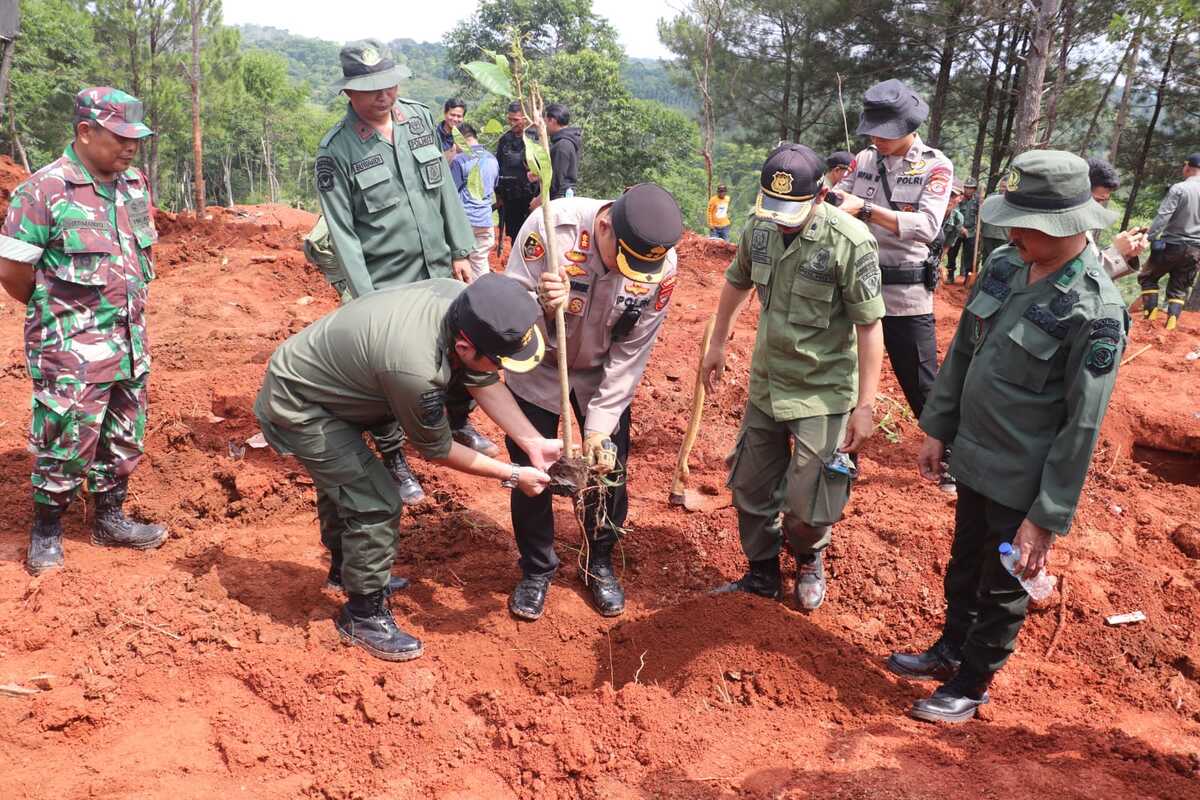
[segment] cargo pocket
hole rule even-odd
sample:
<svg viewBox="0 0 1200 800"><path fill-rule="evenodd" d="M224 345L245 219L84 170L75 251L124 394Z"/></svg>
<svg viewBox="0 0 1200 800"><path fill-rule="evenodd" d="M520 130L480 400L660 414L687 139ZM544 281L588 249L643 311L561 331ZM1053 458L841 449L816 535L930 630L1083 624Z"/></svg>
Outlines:
<svg viewBox="0 0 1200 800"><path fill-rule="evenodd" d="M338 506L339 515L343 517L366 515L394 516L399 514L400 504L395 485L383 464L374 454L364 448L359 452L347 453L319 463L307 462L309 470L315 480Z"/></svg>
<svg viewBox="0 0 1200 800"><path fill-rule="evenodd" d="M849 475L830 470L822 463L817 471L816 485L814 486L812 500L808 508L808 518L803 521L813 527L822 527L832 525L841 520L850 495L852 479Z"/></svg>
<svg viewBox="0 0 1200 800"><path fill-rule="evenodd" d="M742 457L743 451L742 445L746 434L746 428L744 423L736 438L733 450L728 454L724 460L725 465L728 470L728 474L725 486L732 490L737 470Z"/></svg>
<svg viewBox="0 0 1200 800"><path fill-rule="evenodd" d="M770 284L773 268L772 263L752 262L751 269L751 278L756 288L761 307L765 310L768 305L770 294Z"/></svg>
<svg viewBox="0 0 1200 800"><path fill-rule="evenodd" d="M56 279L70 283L91 286L103 286L108 282L111 258L120 254L120 247L110 232L91 228L70 228L63 233L63 251L68 257L68 261L50 266L50 271Z"/></svg>
<svg viewBox="0 0 1200 800"><path fill-rule="evenodd" d="M788 312L788 322L801 326L825 329L829 327L834 289L834 285L810 280L797 273L793 281Z"/></svg>
<svg viewBox="0 0 1200 800"><path fill-rule="evenodd" d="M423 184L426 189L438 188L443 182L445 169L447 162L441 150L435 145L430 144L418 147L411 151L414 158L418 163L418 170L421 176Z"/></svg>
<svg viewBox="0 0 1200 800"><path fill-rule="evenodd" d="M385 164L378 164L354 175L354 179L361 195L366 209L370 213L380 212L397 204L400 198L396 182L391 179L391 173Z"/></svg>
<svg viewBox="0 0 1200 800"><path fill-rule="evenodd" d="M74 390L54 387L37 390L33 393L30 438L30 450L39 457L65 461L71 460L78 452L80 441L79 422L77 410L78 398Z"/></svg>
<svg viewBox="0 0 1200 800"><path fill-rule="evenodd" d="M1023 317L1009 332L1008 351L997 367L997 375L1007 382L1018 385L1035 393L1040 393L1044 388L1053 365L1054 358L1063 342Z"/></svg>

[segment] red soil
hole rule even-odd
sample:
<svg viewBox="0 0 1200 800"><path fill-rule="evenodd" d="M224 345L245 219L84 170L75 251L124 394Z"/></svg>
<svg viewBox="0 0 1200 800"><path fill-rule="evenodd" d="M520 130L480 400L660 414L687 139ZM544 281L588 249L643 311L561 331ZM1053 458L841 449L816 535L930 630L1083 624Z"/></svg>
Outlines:
<svg viewBox="0 0 1200 800"><path fill-rule="evenodd" d="M896 402L881 405L899 441L877 434L865 451L860 482L830 552L831 588L825 607L808 617L781 603L745 597L707 597L703 590L740 573L743 566L722 467L740 418L757 311L747 311L731 343L728 382L710 403L691 467L705 510L692 514L667 505L670 476L685 425L701 330L714 306L731 249L690 235L680 248L681 278L672 312L635 403L632 512L623 554L628 613L610 622L591 612L574 577L579 535L565 507L558 509L563 564L540 623L517 624L504 607L517 573L504 489L416 462L431 500L403 518L396 570L414 584L392 600L399 621L426 642L424 659L393 666L339 645L331 623L341 599L322 588L326 566L318 539L311 483L297 462L258 448L230 458L256 430L250 407L267 358L280 341L335 307L337 299L297 249L312 217L268 208L263 219L210 208L211 222L164 216L150 313L154 360L147 456L133 479L132 511L171 524L172 537L160 551L135 553L91 547L82 503L69 513L66 568L32 580L21 567L31 515L25 435L29 417L19 307L1 304L0 471L8 514L0 528L0 682L31 686L32 676L50 672L50 689L32 696L0 696L0 798L212 798L575 798L1186 798L1200 796L1199 563L1183 553L1200 510L1196 454L1200 449L1200 362L1183 359L1200 341L1196 315L1172 338L1138 325L1128 352L1155 345L1123 370L1074 531L1051 554L1068 593L1035 609L980 721L957 727L928 726L903 716L907 705L933 688L897 679L881 666L891 649L929 643L936 636L954 503L915 477L914 458L921 434ZM937 311L943 349L952 334L964 290L943 289ZM1149 619L1140 625L1106 628L1103 616L1139 608ZM1063 630L1047 658L1061 609ZM901 398L889 372L884 391Z"/></svg>

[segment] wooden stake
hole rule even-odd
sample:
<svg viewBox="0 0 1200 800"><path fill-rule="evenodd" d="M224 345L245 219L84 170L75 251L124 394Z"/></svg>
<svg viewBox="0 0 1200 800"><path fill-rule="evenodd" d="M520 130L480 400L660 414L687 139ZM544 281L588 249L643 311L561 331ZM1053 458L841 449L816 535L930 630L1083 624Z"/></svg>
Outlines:
<svg viewBox="0 0 1200 800"><path fill-rule="evenodd" d="M1153 344L1147 344L1136 352L1122 360L1120 365L1123 366L1131 362L1139 356L1152 348Z"/></svg>
<svg viewBox="0 0 1200 800"><path fill-rule="evenodd" d="M680 450L669 494L669 503L673 505L682 505L686 507L686 479L689 475L688 459L697 439L706 395L703 372L703 365L711 343L716 319L715 315L709 318L704 332L698 365L695 379L691 417Z"/></svg>

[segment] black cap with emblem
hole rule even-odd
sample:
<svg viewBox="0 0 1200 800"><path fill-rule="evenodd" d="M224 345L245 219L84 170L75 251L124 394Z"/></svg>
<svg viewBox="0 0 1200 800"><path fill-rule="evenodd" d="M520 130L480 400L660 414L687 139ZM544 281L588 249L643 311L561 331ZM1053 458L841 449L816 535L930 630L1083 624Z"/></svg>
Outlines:
<svg viewBox="0 0 1200 800"><path fill-rule="evenodd" d="M917 130L929 115L929 107L919 95L902 81L895 79L890 79L873 85L863 95L863 110L855 133L885 139L900 139Z"/></svg>
<svg viewBox="0 0 1200 800"><path fill-rule="evenodd" d="M813 201L821 187L820 181L824 173L825 163L815 152L806 146L787 142L771 152L763 166L760 177L760 189L755 206L755 214L760 219L789 227L794 227L803 224L811 209Z"/></svg>
<svg viewBox="0 0 1200 800"><path fill-rule="evenodd" d="M669 250L679 242L683 232L682 213L672 195L660 186L652 183L644 183L633 186L614 202L611 208L611 221L617 241L617 269L626 277L639 282L655 284L662 280L662 266Z"/></svg>
<svg viewBox="0 0 1200 800"><path fill-rule="evenodd" d="M495 361L504 369L519 373L533 370L544 358L544 341L535 323L541 313L539 305L524 287L514 279L494 273L487 273L468 285L451 306L450 313L451 327L462 333L475 347L479 353Z"/></svg>

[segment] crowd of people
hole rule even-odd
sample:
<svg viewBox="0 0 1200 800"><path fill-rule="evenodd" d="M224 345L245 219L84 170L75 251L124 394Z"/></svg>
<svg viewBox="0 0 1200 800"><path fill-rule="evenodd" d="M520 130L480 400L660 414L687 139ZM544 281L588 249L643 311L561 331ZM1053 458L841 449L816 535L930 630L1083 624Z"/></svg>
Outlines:
<svg viewBox="0 0 1200 800"><path fill-rule="evenodd" d="M733 321L753 294L761 304L742 425L727 464L746 572L712 591L784 597L783 550L795 557L792 600L804 612L821 607L829 584L823 561L858 474L857 454L876 429L875 406L885 352L924 436L915 468L957 499L954 535L945 576L946 621L931 646L891 654L887 667L902 676L941 684L909 712L919 719L956 722L972 718L1013 649L1030 600L1020 582L1043 571L1056 538L1069 532L1131 323L1112 276L1138 269L1149 319L1157 312L1157 280L1168 273L1167 327L1175 327L1200 261L1200 154L1190 156L1151 227L1121 232L1103 253L1095 240L1116 218L1104 205L1119 182L1112 168L1062 151L1033 150L1014 157L1002 190L980 202L976 181L958 182L950 159L919 137L929 106L901 80L884 80L865 92L856 133L871 145L822 158L804 144L782 143L765 160L751 214L741 219L722 184L708 206L708 226L721 239L740 227L700 374L710 391L720 391ZM437 124L426 105L396 96L407 73L377 41L349 43L340 53L346 114L320 142L313 169L322 218L305 247L343 299L340 307L282 343L270 359L254 409L268 443L303 464L315 485L320 536L329 556L328 586L347 595L334 625L343 641L389 662L417 658L424 645L397 625L387 598L408 583L392 573L402 508L424 495L403 451L406 443L432 463L508 486L520 574L507 605L517 619L538 620L558 569L549 471L572 443L556 438L562 413L577 419L585 462L604 490L580 498L586 546L580 577L601 616L621 615L627 600L611 557L628 515L633 399L672 301L684 220L673 196L655 183L640 183L612 201L575 195L581 136L560 104L544 109L553 158L552 231L537 213L538 188L524 161L527 120L516 102L494 155L481 146L461 100L449 99ZM150 356L145 339L145 311L157 236L146 177L133 165L140 142L150 135L136 97L100 86L77 94L72 141L61 156L17 188L0 232L0 284L27 307L26 352L33 388L34 514L26 565L34 575L63 565L62 516L85 482L94 507L93 544L150 550L166 541L164 526L132 520L122 512L128 481L143 452ZM938 365L933 303L944 255L973 281L952 342ZM556 366L556 316L561 313L566 335L570 409L563 408ZM489 269L493 209L512 245L503 275ZM469 422L480 409L505 433L504 452ZM1013 572L1001 564L997 547L1011 543L1019 555Z"/></svg>

